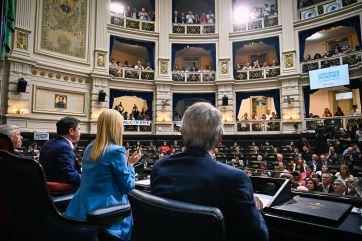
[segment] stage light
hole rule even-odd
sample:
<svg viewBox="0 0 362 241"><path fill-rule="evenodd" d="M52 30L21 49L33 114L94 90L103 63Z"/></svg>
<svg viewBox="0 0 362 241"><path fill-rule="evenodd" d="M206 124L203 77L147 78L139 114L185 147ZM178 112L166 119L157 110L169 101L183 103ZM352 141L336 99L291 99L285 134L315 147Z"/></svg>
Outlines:
<svg viewBox="0 0 362 241"><path fill-rule="evenodd" d="M247 23L249 20L250 14L250 10L245 6L239 6L239 7L235 9L233 13L233 17L234 23L240 24L245 23Z"/></svg>
<svg viewBox="0 0 362 241"><path fill-rule="evenodd" d="M124 12L124 6L122 4L118 3L111 3L111 7L110 8L112 13L114 13L118 15L122 15Z"/></svg>

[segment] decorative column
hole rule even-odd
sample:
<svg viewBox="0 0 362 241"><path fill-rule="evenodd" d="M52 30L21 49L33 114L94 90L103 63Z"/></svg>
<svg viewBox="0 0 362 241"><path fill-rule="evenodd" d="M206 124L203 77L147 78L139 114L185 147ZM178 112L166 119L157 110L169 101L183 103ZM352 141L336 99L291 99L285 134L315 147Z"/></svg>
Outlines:
<svg viewBox="0 0 362 241"><path fill-rule="evenodd" d="M157 83L156 90L156 102L155 107L156 115L154 118L155 122L156 120L155 126L156 134L170 134L173 132L172 111L173 106L172 105L172 98L171 85L169 84L165 84Z"/></svg>
<svg viewBox="0 0 362 241"><path fill-rule="evenodd" d="M300 89L298 85L298 77L287 77L285 78L281 77L282 84L281 97L281 117L283 125L282 127L283 133L292 133L297 132L301 130L301 107L302 109L301 103L303 102L303 98L301 98L302 94L300 93Z"/></svg>
<svg viewBox="0 0 362 241"><path fill-rule="evenodd" d="M218 86L217 99L217 103L216 103L218 108L221 112L223 116L224 124L224 130L226 134L234 134L235 118L234 110L235 104L234 96L233 91L233 87L231 83L227 83L223 84L219 83ZM223 105L223 97L227 97L227 105Z"/></svg>
<svg viewBox="0 0 362 241"><path fill-rule="evenodd" d="M110 14L110 8L111 0L107 0L103 1L96 1L96 7L95 36L94 62L94 72L108 75L109 63L109 59L110 57L108 52L109 50L109 36L107 32L107 26L110 22L111 15Z"/></svg>
<svg viewBox="0 0 362 241"><path fill-rule="evenodd" d="M109 104L110 100L109 95L110 95L109 84L109 79L107 79L102 76L92 76L92 83L90 83L91 88L90 91L90 104L91 108L90 119L90 133L96 133L97 127L97 120L99 116L104 110L109 109ZM100 91L104 91L106 94L105 101L99 101L99 95Z"/></svg>
<svg viewBox="0 0 362 241"><path fill-rule="evenodd" d="M155 3L159 13L163 13L158 15L159 27L159 34L158 49L159 53L158 66L158 75L156 70L157 81L158 80L170 81L172 74L170 57L171 55L170 49L171 49L169 38L169 35L172 31L172 1L167 1L159 0Z"/></svg>
<svg viewBox="0 0 362 241"><path fill-rule="evenodd" d="M27 117L31 111L32 96L31 71L31 65L34 63L29 59L31 59L34 46L35 12L36 0L18 0L16 3L16 14L15 29L13 49L8 58L9 65L4 68L9 67L8 75L4 75L2 95L9 97L7 99L3 98L4 102L3 106L5 107L3 111L7 118L7 123L18 125L19 127L23 129L27 128ZM18 92L17 90L18 80L22 78L26 81L27 85L25 92Z"/></svg>
<svg viewBox="0 0 362 241"><path fill-rule="evenodd" d="M295 43L295 34L293 25L294 19L294 14L293 16L294 9L293 5L295 1L284 0L280 0L279 2L280 9L279 14L281 17L282 34L280 35L281 43L281 58L283 65L281 65L281 75L296 74L298 73L299 65L299 61L296 60L296 51L297 47Z"/></svg>
<svg viewBox="0 0 362 241"><path fill-rule="evenodd" d="M216 68L218 75L218 80L229 80L233 79L232 75L232 71L233 67L231 63L231 58L232 54L230 42L229 37L229 33L233 32L232 25L232 0L216 0L216 9L217 19L216 23L219 26L217 27L219 35L218 52L218 59Z"/></svg>

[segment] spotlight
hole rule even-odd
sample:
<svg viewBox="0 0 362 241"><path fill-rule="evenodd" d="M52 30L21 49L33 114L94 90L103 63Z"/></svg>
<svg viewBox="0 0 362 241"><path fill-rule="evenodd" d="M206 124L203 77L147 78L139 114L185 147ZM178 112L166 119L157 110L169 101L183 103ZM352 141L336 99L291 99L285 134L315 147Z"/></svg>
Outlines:
<svg viewBox="0 0 362 241"><path fill-rule="evenodd" d="M111 3L110 10L111 8L111 12L116 14L117 15L122 15L124 12L124 6L122 4L118 3Z"/></svg>
<svg viewBox="0 0 362 241"><path fill-rule="evenodd" d="M250 15L250 12L248 8L244 6L239 6L241 7L236 8L233 13L234 16L233 17L234 23L238 24L247 23L249 19Z"/></svg>

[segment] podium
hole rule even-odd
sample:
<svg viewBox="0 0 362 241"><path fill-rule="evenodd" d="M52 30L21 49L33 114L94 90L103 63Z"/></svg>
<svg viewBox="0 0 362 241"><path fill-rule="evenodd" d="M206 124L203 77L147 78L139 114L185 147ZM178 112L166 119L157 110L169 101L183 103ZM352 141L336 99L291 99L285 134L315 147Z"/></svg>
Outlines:
<svg viewBox="0 0 362 241"><path fill-rule="evenodd" d="M271 235L271 240L283 241L292 240L301 240L305 241L314 240L322 241L339 240L362 240L362 218L361 214L351 212L352 207L356 207L360 208L362 204L362 200L359 198L354 199L308 192L292 192L289 181L285 179L262 177L251 177L253 184L255 195L260 196L262 200L267 200L264 204L263 214Z"/></svg>

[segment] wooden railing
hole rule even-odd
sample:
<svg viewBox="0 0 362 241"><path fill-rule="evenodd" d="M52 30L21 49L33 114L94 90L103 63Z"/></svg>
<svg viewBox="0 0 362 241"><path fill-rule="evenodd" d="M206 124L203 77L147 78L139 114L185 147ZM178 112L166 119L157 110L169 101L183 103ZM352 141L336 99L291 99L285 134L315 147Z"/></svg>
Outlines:
<svg viewBox="0 0 362 241"><path fill-rule="evenodd" d="M354 52L347 54L342 54L338 56L336 56L314 60L309 61L301 63L302 71L302 73L307 73L312 70L320 69L329 67L339 65L347 64L351 66L362 62L362 51L356 51L358 52Z"/></svg>
<svg viewBox="0 0 362 241"><path fill-rule="evenodd" d="M280 66L275 66L277 67L271 67L254 69L242 70L237 70L235 78L237 80L243 80L262 79L271 78L276 77L280 75Z"/></svg>
<svg viewBox="0 0 362 241"><path fill-rule="evenodd" d="M214 81L216 72L214 71L205 71L195 72L177 71L173 71L172 74L172 80L176 82L205 82Z"/></svg>
<svg viewBox="0 0 362 241"><path fill-rule="evenodd" d="M183 34L187 35L190 34L195 35L195 34L199 35L210 34L215 33L215 24L185 24L173 23L172 29L172 33L177 34Z"/></svg>
<svg viewBox="0 0 362 241"><path fill-rule="evenodd" d="M111 17L111 24L117 25L126 28L134 29L139 30L155 32L155 22L153 21L140 20L138 19L117 15L112 14Z"/></svg>
<svg viewBox="0 0 362 241"><path fill-rule="evenodd" d="M109 71L110 74L116 77L118 77L130 79L149 80L154 80L154 70L143 70L131 68L123 67L119 67L121 68L110 68Z"/></svg>
<svg viewBox="0 0 362 241"><path fill-rule="evenodd" d="M233 32L236 32L254 30L269 27L275 26L278 25L278 17L277 15L274 15L270 16L261 18L251 19L248 22L244 23L237 23L239 24L234 23L233 26Z"/></svg>
<svg viewBox="0 0 362 241"><path fill-rule="evenodd" d="M298 10L300 20L304 20L309 19L315 17L325 14L333 12L352 4L357 3L357 0L327 0L329 1L324 1L310 6L304 7Z"/></svg>

